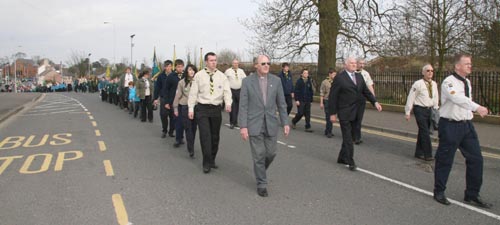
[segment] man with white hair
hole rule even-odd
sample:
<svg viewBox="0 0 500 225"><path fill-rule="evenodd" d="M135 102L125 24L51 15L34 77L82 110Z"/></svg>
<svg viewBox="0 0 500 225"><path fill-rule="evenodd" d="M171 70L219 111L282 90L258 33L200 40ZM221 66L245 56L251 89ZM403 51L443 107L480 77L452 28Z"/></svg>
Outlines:
<svg viewBox="0 0 500 225"><path fill-rule="evenodd" d="M413 109L418 128L418 135L414 157L428 161L433 161L432 152L432 148L430 134L432 116L431 118L432 109L438 109L439 95L436 82L432 80L434 71L432 65L426 64L422 69L423 78L416 81L412 86L408 95L405 110L405 117L408 122L410 118L410 113Z"/></svg>
<svg viewBox="0 0 500 225"><path fill-rule="evenodd" d="M229 113L230 117L230 127L232 130L236 126L238 126L238 113L240 97L240 91L242 83L243 78L247 77L246 76L245 72L241 69L239 67L239 62L236 58L232 62L232 67L227 69L225 73L228 79L232 95L232 99L231 112Z"/></svg>
<svg viewBox="0 0 500 225"><path fill-rule="evenodd" d="M353 148L352 133L355 123L356 117L361 106L368 99L380 112L382 109L381 105L376 100L373 94L369 91L363 78L360 73L355 73L356 67L356 60L350 56L345 62L344 69L341 73L334 78L331 89L329 99L329 105L330 119L332 122L336 122L338 117L341 128L343 143L338 158L337 163L348 165L351 171L355 171L357 167L353 159Z"/></svg>

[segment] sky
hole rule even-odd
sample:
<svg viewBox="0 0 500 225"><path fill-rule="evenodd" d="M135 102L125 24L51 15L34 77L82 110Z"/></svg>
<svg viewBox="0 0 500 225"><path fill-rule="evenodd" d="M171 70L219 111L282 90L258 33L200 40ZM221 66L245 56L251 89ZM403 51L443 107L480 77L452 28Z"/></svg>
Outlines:
<svg viewBox="0 0 500 225"><path fill-rule="evenodd" d="M74 52L87 56L90 52L92 61L96 61L102 58L106 58L113 62L115 58L117 64L125 58L130 61L131 41L130 35L134 34L133 61L139 65L145 61L151 66L154 47L160 60L172 59L175 44L177 58L185 59L189 48L193 52L196 48L198 58L201 46L204 53L211 51L217 52L222 49L229 49L241 55L242 60L250 59L248 39L251 35L240 22L253 16L259 5L253 0L102 0L0 0L0 21L3 21L0 31L0 57L11 56L17 52L26 53L28 57L37 56L50 59L56 63L68 64L71 56Z"/></svg>

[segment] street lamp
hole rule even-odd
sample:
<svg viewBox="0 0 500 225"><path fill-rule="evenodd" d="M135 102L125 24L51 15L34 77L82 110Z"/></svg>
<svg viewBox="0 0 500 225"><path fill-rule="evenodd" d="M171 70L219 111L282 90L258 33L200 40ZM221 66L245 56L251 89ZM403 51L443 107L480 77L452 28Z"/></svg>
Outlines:
<svg viewBox="0 0 500 225"><path fill-rule="evenodd" d="M133 61L133 57L132 50L134 46L133 41L134 36L135 38L135 34L131 34L133 35L130 35L131 41L131 55L130 59L131 57L130 64L131 66L134 64L132 63Z"/></svg>
<svg viewBox="0 0 500 225"><path fill-rule="evenodd" d="M113 26L113 64L117 63L116 62L116 34L115 23L107 21L105 21L104 24L112 24Z"/></svg>

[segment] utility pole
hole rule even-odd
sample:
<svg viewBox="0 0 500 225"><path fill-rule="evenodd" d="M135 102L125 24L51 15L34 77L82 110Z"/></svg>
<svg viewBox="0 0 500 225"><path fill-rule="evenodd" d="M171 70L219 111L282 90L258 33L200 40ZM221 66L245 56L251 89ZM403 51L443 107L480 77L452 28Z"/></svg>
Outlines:
<svg viewBox="0 0 500 225"><path fill-rule="evenodd" d="M133 35L130 35L131 41L131 51L130 64L131 68L133 65L133 49L134 45L133 43L133 39L135 36L135 34L131 34Z"/></svg>

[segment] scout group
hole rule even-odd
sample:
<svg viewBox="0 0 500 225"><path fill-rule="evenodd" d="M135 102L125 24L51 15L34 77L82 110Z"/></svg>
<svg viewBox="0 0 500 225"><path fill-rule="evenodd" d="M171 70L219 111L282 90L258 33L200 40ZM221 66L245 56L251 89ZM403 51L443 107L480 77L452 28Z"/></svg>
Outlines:
<svg viewBox="0 0 500 225"><path fill-rule="evenodd" d="M302 69L301 76L294 85L288 63L283 63L281 72L277 75L269 74L270 58L262 54L254 58L254 66L256 71L247 76L239 66L238 59L232 60L232 67L223 72L217 70L217 55L210 51L204 57L206 67L198 71L194 65L185 65L179 58L173 62L167 59L164 63L164 69L157 77L151 78L150 70L141 71L138 77L133 76L129 67L124 75L109 82L103 79L99 84L102 100L116 105L137 117L143 122L153 122L153 108L159 108L162 127L161 138L175 137L174 148L185 144L190 157L194 158L194 144L196 131L198 130L203 159L203 172L207 174L218 167L215 161L219 147L220 133L222 118L221 111L224 110L230 114L230 128L239 127L241 138L249 141L253 159L258 196L268 197L266 172L276 155L278 133L281 129L286 137L291 129L296 129L297 123L305 117L305 132L311 132L311 105L315 91L314 85L307 69ZM492 205L482 200L479 194L482 185L483 159L477 135L471 121L475 112L482 117L488 114L488 109L474 102L471 95L471 85L467 77L472 71L471 55L459 54L453 59L454 71L444 79L441 85L441 96L439 96L436 82L432 80L434 71L432 65L427 64L422 67L422 79L415 81L409 93L405 110L405 117L408 121L413 110L418 127L418 135L414 157L426 161L435 161L434 199L445 206L450 204L445 195L446 184L451 170L456 149L460 150L466 159L466 186L464 194L464 203L489 209ZM337 161L353 171L358 169L353 157L354 145L362 144L361 133L361 124L367 99L379 112L383 107L376 101L374 85L369 73L364 68L366 61L350 57L345 60L344 67L338 74L333 68L329 69L327 78L320 85L320 107L324 110L326 123L324 134L327 138L332 138L332 122L339 122L343 141ZM437 128L439 132L439 145L433 158L430 131ZM297 112L291 122L287 121L294 104L297 108Z"/></svg>

